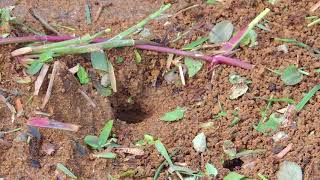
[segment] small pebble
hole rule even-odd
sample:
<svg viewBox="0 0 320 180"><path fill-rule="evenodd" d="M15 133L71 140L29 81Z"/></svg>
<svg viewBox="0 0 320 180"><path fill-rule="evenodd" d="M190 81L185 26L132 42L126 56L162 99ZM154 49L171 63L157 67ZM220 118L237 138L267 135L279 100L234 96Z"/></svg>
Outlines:
<svg viewBox="0 0 320 180"><path fill-rule="evenodd" d="M271 92L276 91L276 84L272 83L268 86L268 90Z"/></svg>
<svg viewBox="0 0 320 180"><path fill-rule="evenodd" d="M39 169L41 168L40 162L37 160L31 160L31 167Z"/></svg>

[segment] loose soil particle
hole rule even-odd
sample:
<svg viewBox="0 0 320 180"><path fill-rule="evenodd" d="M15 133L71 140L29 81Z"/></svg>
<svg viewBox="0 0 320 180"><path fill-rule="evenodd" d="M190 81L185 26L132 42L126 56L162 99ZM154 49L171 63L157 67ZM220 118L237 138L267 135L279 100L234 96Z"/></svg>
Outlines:
<svg viewBox="0 0 320 180"><path fill-rule="evenodd" d="M274 180L280 163L285 160L296 162L303 170L306 179L319 175L320 127L318 122L320 115L319 107L320 97L316 95L293 120L297 122L296 128L287 127L282 129L289 137L286 142L272 143L271 136L266 136L254 130L253 125L259 121L261 108L266 106L267 102L251 97L285 97L292 98L297 102L303 97L302 93L312 88L318 81L317 74L313 73L296 86L285 86L279 78L264 68L276 69L286 67L291 64L296 64L300 67L307 67L311 70L318 68L317 61L307 50L289 45L290 52L286 53L278 52L276 47L281 44L271 39L275 37L290 37L320 47L319 25L308 29L304 21L309 9L318 0L281 1L273 7L265 1L227 0L224 4L208 5L201 0L190 1L182 0L175 3L168 13L175 12L183 8L198 3L202 5L180 14L173 18L167 19L171 24L164 27L165 20L154 21L147 25L152 34L152 39L166 39L170 41L176 38L176 33L188 30L192 23L214 24L225 19L232 21L237 29L248 23L262 10L268 6L273 12L267 17L272 33L257 29L259 46L252 48L244 48L236 53L236 57L256 65L254 70L250 71L223 65L215 69L214 80L205 66L195 77L186 80L186 86L167 84L162 77L154 76L153 71L163 72L166 65L166 55L152 52L141 52L143 59L140 65L135 64L135 56L132 48L106 51L112 62L120 55L125 61L119 64L114 63L117 80L118 92L109 98L102 97L89 87L86 92L98 105L94 110L77 91L79 84L75 78L66 71L61 71L56 80L50 100L44 111L53 114L53 119L81 125L80 129L77 133L48 129L40 129L43 143L54 143L57 148L54 156L45 156L29 151L29 145L25 143L13 141L17 133L6 134L4 140L13 144L10 149L0 146L0 177L7 179L29 178L34 179L47 179L65 176L54 169L56 163L63 163L81 179L107 179L109 173L116 177L122 172L132 169L136 169L133 179L147 179L153 176L157 168L163 160L152 146L147 146L142 157L120 156L114 160L92 159L86 154L91 151L81 146L84 136L88 134L97 134L107 120L116 117L123 117L131 114L116 114L128 110L138 111L144 114L137 124L116 120L113 133L118 137L118 143L129 148L132 143L143 138L146 133L160 139L171 153L176 147L180 149L179 153L172 159L176 162L185 163L192 169L204 171L206 161L214 164L219 172L217 179L222 179L229 172L220 161L220 157L224 157L222 142L230 139L238 149L267 149L266 153L258 156L251 168L237 168L237 172L248 177L257 178L258 172ZM41 25L28 14L28 9L32 6L37 8L50 23L56 23L76 28L76 34L93 33L109 26L113 30L109 37L118 33L129 27L160 7L162 1L153 2L140 0L126 1L113 1L112 5L103 11L98 21L88 26L85 21L84 8L86 0L55 1L39 0L19 0L1 1L0 7L15 4L14 15L36 29L42 30ZM0 47L0 67L1 77L0 88L11 90L18 89L21 93L21 98L27 117L19 117L12 125L10 111L0 103L0 131L20 127L26 129L25 122L41 104L47 86L48 78L40 90L39 97L35 97L31 104L27 106L27 100L33 92L33 86L15 83L12 77L23 76L23 68L8 54L17 47L10 45ZM240 108L238 116L241 120L237 125L230 127L232 116L223 117L213 122L213 127L203 130L207 138L207 151L200 155L193 149L192 140L199 132L201 124L210 120L216 113L218 99L222 104L229 115L236 107ZM231 86L228 82L228 78L234 72L252 80L249 91L237 100L229 100L229 92ZM182 121L171 123L160 121L158 117L178 106L188 108ZM199 29L194 31L179 41L169 44L171 47L180 48L201 36L205 35L206 30ZM69 69L79 63L90 68L90 60L83 56L69 56L57 59L66 64ZM293 143L294 147L282 160L275 159L274 154L278 147L284 147L289 143ZM32 168L29 159L35 155L41 165L40 169ZM275 103L271 110L274 111L283 107L283 103ZM89 1L92 5L92 14L99 8L93 1ZM65 29L58 29L62 34L73 34ZM127 101L130 96L134 100L134 105ZM161 173L160 179L165 179L165 173ZM75 146L75 141L81 143ZM36 148L41 148L40 143ZM213 85L209 87L211 80ZM319 16L319 12L314 13Z"/></svg>

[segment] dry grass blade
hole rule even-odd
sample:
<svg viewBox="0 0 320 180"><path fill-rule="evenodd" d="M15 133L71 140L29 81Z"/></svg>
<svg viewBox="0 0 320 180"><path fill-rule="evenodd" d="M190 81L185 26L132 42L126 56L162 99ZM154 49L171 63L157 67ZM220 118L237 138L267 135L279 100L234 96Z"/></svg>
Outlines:
<svg viewBox="0 0 320 180"><path fill-rule="evenodd" d="M39 13L34 9L30 8L32 9L29 10L32 16L42 24L44 28L45 28L51 32L52 32L58 35L60 34L57 30L50 25L47 21L43 19Z"/></svg>
<svg viewBox="0 0 320 180"><path fill-rule="evenodd" d="M19 117L23 115L24 113L23 106L21 102L21 99L19 98L18 97L15 101L17 112L17 117Z"/></svg>
<svg viewBox="0 0 320 180"><path fill-rule="evenodd" d="M313 12L317 10L320 6L320 1L318 2L310 8L310 11Z"/></svg>
<svg viewBox="0 0 320 180"><path fill-rule="evenodd" d="M6 105L9 109L11 111L12 115L11 120L12 118L12 124L14 122L16 113L16 110L13 105L10 104L4 96L0 93L0 101L1 101L6 104Z"/></svg>
<svg viewBox="0 0 320 180"><path fill-rule="evenodd" d="M111 86L114 92L117 92L117 87L115 74L113 66L110 62L109 64L109 73L111 84Z"/></svg>
<svg viewBox="0 0 320 180"><path fill-rule="evenodd" d="M96 106L96 105L93 101L86 93L79 89L78 88L78 92L88 101L91 106L95 108Z"/></svg>
<svg viewBox="0 0 320 180"><path fill-rule="evenodd" d="M168 56L167 60L166 69L170 69L170 65L171 66L173 60L174 54L171 54L171 52Z"/></svg>
<svg viewBox="0 0 320 180"><path fill-rule="evenodd" d="M41 110L42 109L45 107L48 102L51 95L54 81L56 75L59 68L60 63L58 62L60 61L55 61L53 65L53 67L52 74L51 74L49 83L46 94L44 98L43 102L41 106Z"/></svg>
<svg viewBox="0 0 320 180"><path fill-rule="evenodd" d="M180 65L179 63L178 67L181 80L181 81L184 87L186 85L185 80L184 74L183 71L181 63Z"/></svg>
<svg viewBox="0 0 320 180"><path fill-rule="evenodd" d="M36 81L35 82L35 87L34 94L36 97L39 93L39 92L44 80L49 68L49 65L45 64L44 64L38 76Z"/></svg>
<svg viewBox="0 0 320 180"><path fill-rule="evenodd" d="M142 149L136 148L117 148L115 149L119 152L135 155L140 156L144 155L144 151Z"/></svg>

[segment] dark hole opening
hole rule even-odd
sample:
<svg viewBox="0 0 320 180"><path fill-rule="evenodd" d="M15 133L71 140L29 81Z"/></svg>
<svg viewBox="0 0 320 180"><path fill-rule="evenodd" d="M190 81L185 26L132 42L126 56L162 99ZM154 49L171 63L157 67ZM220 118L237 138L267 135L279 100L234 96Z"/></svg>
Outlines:
<svg viewBox="0 0 320 180"><path fill-rule="evenodd" d="M225 160L223 164L223 168L226 168L232 171L235 169L240 169L244 162L239 158L234 158L236 159L229 160Z"/></svg>
<svg viewBox="0 0 320 180"><path fill-rule="evenodd" d="M146 118L147 114L143 111L139 105L135 104L131 105L133 106L125 107L121 107L117 108L116 117L118 119L122 121L124 121L129 124L133 124L138 123L142 121Z"/></svg>

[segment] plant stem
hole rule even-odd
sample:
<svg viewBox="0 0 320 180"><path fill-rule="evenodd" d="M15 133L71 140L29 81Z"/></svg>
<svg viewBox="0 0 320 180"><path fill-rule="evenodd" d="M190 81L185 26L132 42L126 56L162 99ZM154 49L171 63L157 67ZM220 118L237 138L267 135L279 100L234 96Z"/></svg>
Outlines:
<svg viewBox="0 0 320 180"><path fill-rule="evenodd" d="M141 21L137 24L131 27L125 31L124 31L110 39L109 40L109 41L113 40L117 40L122 39L127 36L135 32L139 29L143 27L150 21L156 18L162 14L165 11L171 7L171 4L168 4L164 5L157 11L150 15L146 18Z"/></svg>
<svg viewBox="0 0 320 180"><path fill-rule="evenodd" d="M239 67L246 69L252 69L253 67L252 65L237 59L232 58L224 56L219 55L213 56L213 57L190 51L184 51L176 49L169 48L165 47L161 47L149 45L137 45L134 47L141 49L154 51L166 53L176 54L176 55L192 57L192 58L204 60L215 64L226 64Z"/></svg>

